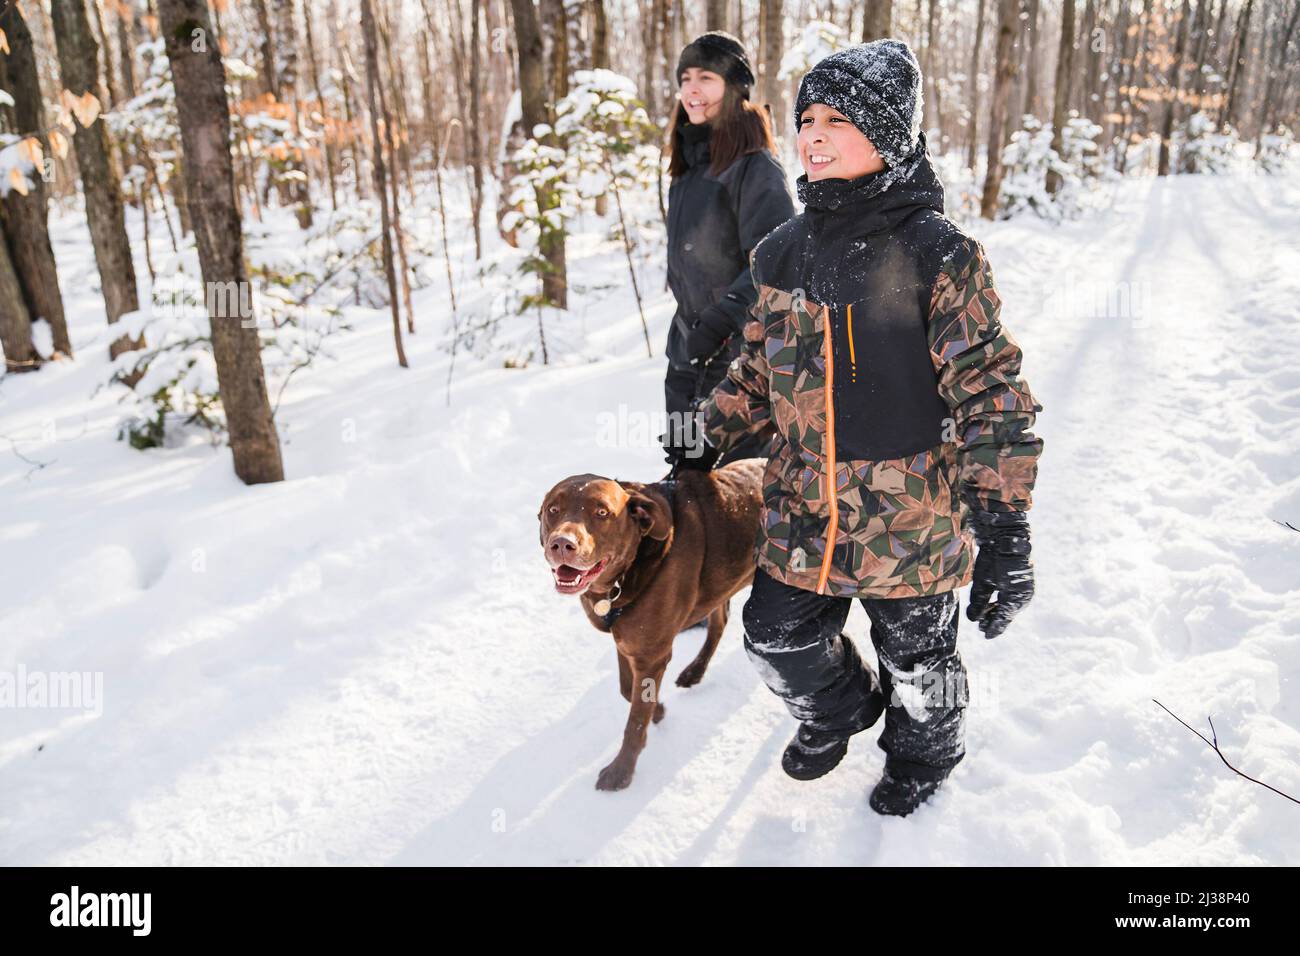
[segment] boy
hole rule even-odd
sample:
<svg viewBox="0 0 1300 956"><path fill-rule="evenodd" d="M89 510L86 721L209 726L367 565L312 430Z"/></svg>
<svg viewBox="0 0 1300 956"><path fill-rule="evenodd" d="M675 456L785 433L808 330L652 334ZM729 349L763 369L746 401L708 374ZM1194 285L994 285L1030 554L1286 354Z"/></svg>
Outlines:
<svg viewBox="0 0 1300 956"><path fill-rule="evenodd" d="M887 715L879 744L886 753L885 772L868 801L877 812L904 816L929 797L964 755L965 671L956 649L957 590L974 580L967 613L990 639L999 635L1034 593L1027 518L1042 442L1029 431L1040 408L1020 374L1021 351L999 320L1000 303L983 247L943 215L943 194L920 131L922 76L907 45L889 38L835 53L821 61L802 81L795 110L802 175L796 183L806 211L772 232L750 256L759 298L745 334L749 344L701 408L702 431L710 447L683 467L705 467L737 441L771 426L778 440L767 470L754 585L743 612L746 654L801 725L782 757L784 770L801 781L820 777L839 764L853 735ZM880 680L841 631L854 597L863 601L880 665Z"/></svg>

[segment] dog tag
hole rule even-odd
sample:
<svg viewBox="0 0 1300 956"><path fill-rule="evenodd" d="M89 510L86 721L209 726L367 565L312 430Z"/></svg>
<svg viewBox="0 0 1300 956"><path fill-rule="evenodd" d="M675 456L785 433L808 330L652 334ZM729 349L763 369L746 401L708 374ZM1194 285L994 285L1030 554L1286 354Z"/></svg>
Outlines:
<svg viewBox="0 0 1300 956"><path fill-rule="evenodd" d="M596 614L602 617L606 616L611 609L611 601L607 598L602 598L602 599L594 603L593 608Z"/></svg>

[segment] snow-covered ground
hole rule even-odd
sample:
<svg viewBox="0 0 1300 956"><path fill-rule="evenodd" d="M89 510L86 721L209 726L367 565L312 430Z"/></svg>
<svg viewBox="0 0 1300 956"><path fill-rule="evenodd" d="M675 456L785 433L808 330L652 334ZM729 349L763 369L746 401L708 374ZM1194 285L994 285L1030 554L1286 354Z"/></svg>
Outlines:
<svg viewBox="0 0 1300 956"><path fill-rule="evenodd" d="M934 800L906 819L880 818L865 803L883 763L875 728L858 737L838 771L812 784L787 779L778 762L794 723L744 658L738 600L724 642L701 686L670 691L628 791L596 792L595 775L616 751L625 717L611 640L588 626L575 600L555 595L537 542L536 513L543 493L560 477L586 471L650 481L664 473L651 420L662 408L662 344L672 307L657 269L642 271L655 357L647 357L619 246L585 234L569 250L574 281L589 286L567 319L547 318L556 343L588 342L559 366L512 369L459 357L451 407L445 406L447 295L439 280L416 294L419 334L407 339L411 370L396 369L388 313L351 309L355 331L330 340L339 358L296 375L279 410L288 481L247 489L232 476L229 452L199 442L141 453L112 437L120 410L104 381L108 338L83 225L65 216L55 234L77 359L0 381L0 672L102 674L102 711L0 709L0 862L10 864L243 863L1300 864L1296 805L1238 777L1152 698L1206 732L1212 716L1226 756L1248 774L1300 795L1300 535L1276 523L1300 521L1300 257L1295 237L1300 179L1185 177L1120 184L1109 212L1057 228L1026 220L970 226L989 248L1008 324L1023 345L1045 444L1033 518L1038 595L1005 636L989 643L964 619L960 646L972 680L966 758ZM461 309L470 313L509 278L462 278ZM670 676L692 657L704 635L682 635ZM866 649L866 615L855 606L847 628Z"/></svg>

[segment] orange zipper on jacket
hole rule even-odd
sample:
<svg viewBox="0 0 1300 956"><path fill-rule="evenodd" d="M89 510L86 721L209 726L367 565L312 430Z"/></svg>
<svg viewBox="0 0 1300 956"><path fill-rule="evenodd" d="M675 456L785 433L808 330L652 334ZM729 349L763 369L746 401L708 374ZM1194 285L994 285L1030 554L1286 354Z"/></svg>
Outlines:
<svg viewBox="0 0 1300 956"><path fill-rule="evenodd" d="M856 362L852 320L852 304L846 305L847 317L847 329L849 345L851 369L851 382L856 380Z"/></svg>
<svg viewBox="0 0 1300 956"><path fill-rule="evenodd" d="M823 306L826 310L824 321L824 350L826 367L825 382L826 427L825 433L827 464L827 490L830 506L830 514L826 535L826 544L816 592L824 595L837 534L838 518L835 447L833 392L833 369L831 307Z"/></svg>

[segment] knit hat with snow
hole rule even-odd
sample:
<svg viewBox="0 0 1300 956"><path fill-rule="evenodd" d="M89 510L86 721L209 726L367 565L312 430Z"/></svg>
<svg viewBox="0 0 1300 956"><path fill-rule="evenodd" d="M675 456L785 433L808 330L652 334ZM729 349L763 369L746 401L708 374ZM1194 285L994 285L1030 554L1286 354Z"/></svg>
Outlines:
<svg viewBox="0 0 1300 956"><path fill-rule="evenodd" d="M705 69L720 75L729 83L741 87L746 93L755 80L748 58L743 47L735 37L723 31L711 31L702 34L684 48L678 62L676 76L680 80L681 73L690 67Z"/></svg>
<svg viewBox="0 0 1300 956"><path fill-rule="evenodd" d="M812 103L823 103L841 112L868 138L888 165L897 166L914 153L917 146L922 114L923 98L920 68L917 59L906 43L896 39L881 39L836 52L819 61L802 79L795 106L796 131L803 111Z"/></svg>

